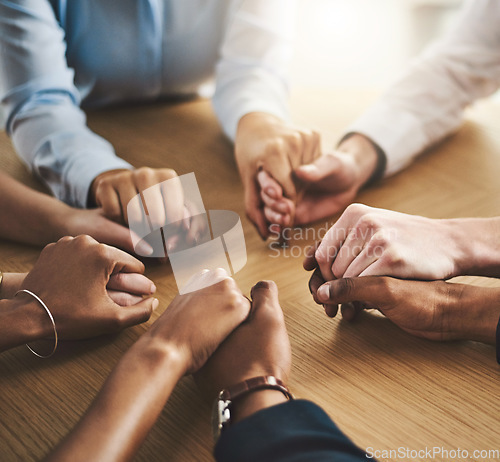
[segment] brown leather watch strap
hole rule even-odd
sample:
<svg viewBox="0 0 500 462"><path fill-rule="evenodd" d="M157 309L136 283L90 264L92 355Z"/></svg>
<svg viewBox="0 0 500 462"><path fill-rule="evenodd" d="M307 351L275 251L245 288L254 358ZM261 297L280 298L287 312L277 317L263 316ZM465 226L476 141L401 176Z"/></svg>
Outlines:
<svg viewBox="0 0 500 462"><path fill-rule="evenodd" d="M249 393L257 390L272 389L280 391L290 400L295 398L283 381L273 376L260 376L252 378L231 386L221 392L220 398L224 400L228 400L232 401Z"/></svg>

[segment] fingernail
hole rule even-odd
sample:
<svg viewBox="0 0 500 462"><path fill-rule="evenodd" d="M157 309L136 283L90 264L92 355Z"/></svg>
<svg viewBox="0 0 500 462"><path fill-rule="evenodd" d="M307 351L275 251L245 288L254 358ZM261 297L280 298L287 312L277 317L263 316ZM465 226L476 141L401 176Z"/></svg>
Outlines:
<svg viewBox="0 0 500 462"><path fill-rule="evenodd" d="M297 168L304 172L309 173L314 173L318 171L318 169L316 166L308 164L309 165L303 165Z"/></svg>
<svg viewBox="0 0 500 462"><path fill-rule="evenodd" d="M152 307L153 311L157 309L159 305L159 300L155 298L152 303Z"/></svg>
<svg viewBox="0 0 500 462"><path fill-rule="evenodd" d="M145 241L144 240L140 240L135 247L135 250L137 254L144 256L148 256L152 254L153 252L153 247Z"/></svg>
<svg viewBox="0 0 500 462"><path fill-rule="evenodd" d="M150 293L155 293L156 291L156 287L154 283L152 283L150 287Z"/></svg>
<svg viewBox="0 0 500 462"><path fill-rule="evenodd" d="M324 284L318 289L317 294L318 298L325 301L329 300L330 296L330 288L328 284Z"/></svg>
<svg viewBox="0 0 500 462"><path fill-rule="evenodd" d="M271 216L272 216L273 221L276 223L282 224L283 217L284 216L276 212L272 212Z"/></svg>
<svg viewBox="0 0 500 462"><path fill-rule="evenodd" d="M277 193L276 192L273 188L269 187L268 187L264 190L268 196L274 199L277 199L278 197Z"/></svg>

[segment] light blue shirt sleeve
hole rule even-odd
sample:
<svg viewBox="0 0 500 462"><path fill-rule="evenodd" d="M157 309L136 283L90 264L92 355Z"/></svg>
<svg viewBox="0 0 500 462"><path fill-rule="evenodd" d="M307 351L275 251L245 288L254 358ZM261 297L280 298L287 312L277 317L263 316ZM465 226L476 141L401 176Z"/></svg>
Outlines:
<svg viewBox="0 0 500 462"><path fill-rule="evenodd" d="M67 64L65 55L66 47L63 31L57 21L50 3L44 0L0 0L0 96L6 115L6 128L12 139L16 150L28 167L48 185L56 197L73 206L86 207L89 188L93 179L102 172L122 168L132 168L129 164L116 156L110 144L87 128L85 115L80 108L80 95L74 84L74 74Z"/></svg>
<svg viewBox="0 0 500 462"><path fill-rule="evenodd" d="M91 181L103 171L133 167L116 156L112 146L87 128L85 115L79 107L95 107L123 102L151 101L175 95L193 95L215 75L216 88L213 100L215 111L225 133L234 140L239 119L250 112L266 112L285 120L289 118L287 72L292 50L291 43L296 0L0 0L0 99L7 116L6 128L20 157L50 188L57 197L71 205L85 208Z"/></svg>

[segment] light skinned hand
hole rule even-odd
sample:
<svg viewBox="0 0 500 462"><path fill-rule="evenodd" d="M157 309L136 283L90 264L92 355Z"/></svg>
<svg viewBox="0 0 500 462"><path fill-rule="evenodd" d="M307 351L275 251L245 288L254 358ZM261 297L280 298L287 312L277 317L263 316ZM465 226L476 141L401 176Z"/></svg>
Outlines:
<svg viewBox="0 0 500 462"><path fill-rule="evenodd" d="M453 229L446 220L437 220L369 207L361 204L350 205L340 218L328 231L315 253L314 257L325 280L346 277L385 275L401 278L429 280L450 278L457 274L454 255L461 254L453 237Z"/></svg>
<svg viewBox="0 0 500 462"><path fill-rule="evenodd" d="M236 283L223 269L216 269L200 273L194 276L191 281L185 289L209 285L207 287L177 296L161 316L144 335L144 341L151 340L162 343L171 351L176 353L183 366L184 373L193 373L203 366L207 360L227 336L240 324L247 318L250 310L250 302L241 292Z"/></svg>
<svg viewBox="0 0 500 462"><path fill-rule="evenodd" d="M223 389L247 379L258 376L272 375L282 380L286 383L290 375L291 363L291 350L282 310L280 306L276 284L272 281L260 281L251 290L252 305L250 316L222 344L198 373L194 377L198 385L207 397L212 399Z"/></svg>
<svg viewBox="0 0 500 462"><path fill-rule="evenodd" d="M297 193L293 178L292 172L300 165L313 162L320 154L321 147L320 136L318 132L296 127L268 114L255 112L245 115L239 122L235 143L235 155L245 192L245 206L247 215L263 238L267 238L269 234L268 221L264 213L260 187L257 178L258 173L262 170L266 172L280 185L281 195L290 200L291 204L295 203ZM293 216L294 210L288 212Z"/></svg>
<svg viewBox="0 0 500 462"><path fill-rule="evenodd" d="M500 307L499 303L500 289L436 281L424 281L402 280L389 277L367 277L345 278L324 282L319 274L314 273L310 282L310 288L317 303L326 305L325 312L331 317L335 317L337 304L342 304L342 316L348 320L354 320L362 309L377 309L403 330L413 335L432 340L452 340L459 339L479 341L494 344L496 336L496 328L500 315Z"/></svg>
<svg viewBox="0 0 500 462"><path fill-rule="evenodd" d="M63 237L57 243L49 244L43 249L37 262L22 283L21 288L29 290L39 296L49 308L54 318L60 339L81 339L118 331L124 328L147 321L158 302L155 298L146 298L131 306L121 307L111 299L106 290L112 276L116 276L111 282L111 287L120 291L124 289L137 292L144 290L144 278L123 278L117 275L121 273L144 273L144 265L138 260L122 251L104 244L100 244L91 237L82 235L77 237ZM36 307L37 318L43 319L46 336L50 336L52 327L41 307ZM28 294L22 293L15 297L33 303L32 298Z"/></svg>
<svg viewBox="0 0 500 462"><path fill-rule="evenodd" d="M323 154L312 162L299 166L292 172L297 181L299 192L295 204L284 196L282 188L277 181L264 171L260 173L258 179L266 218L272 224L277 224L282 226L303 225L332 215L341 211L354 200L358 192L370 178L376 166L377 160L377 155L374 147L370 141L361 135L356 134L341 143L336 151ZM293 220L292 212L296 213Z"/></svg>

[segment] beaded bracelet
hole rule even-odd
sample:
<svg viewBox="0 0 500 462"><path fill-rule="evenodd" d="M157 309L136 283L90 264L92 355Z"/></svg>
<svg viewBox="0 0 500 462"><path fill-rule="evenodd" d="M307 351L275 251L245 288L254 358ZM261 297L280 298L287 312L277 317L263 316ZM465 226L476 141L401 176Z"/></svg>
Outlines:
<svg viewBox="0 0 500 462"><path fill-rule="evenodd" d="M50 311L44 302L37 295L30 291L25 289L22 289L15 293L15 296L23 292L28 294L38 301L40 305L44 308L48 315L52 323L54 332L54 346L52 351L47 355L42 355L33 350L28 344L26 344L27 348L36 356L42 358L48 358L52 356L55 352L57 348L58 344L58 336L54 319Z"/></svg>

